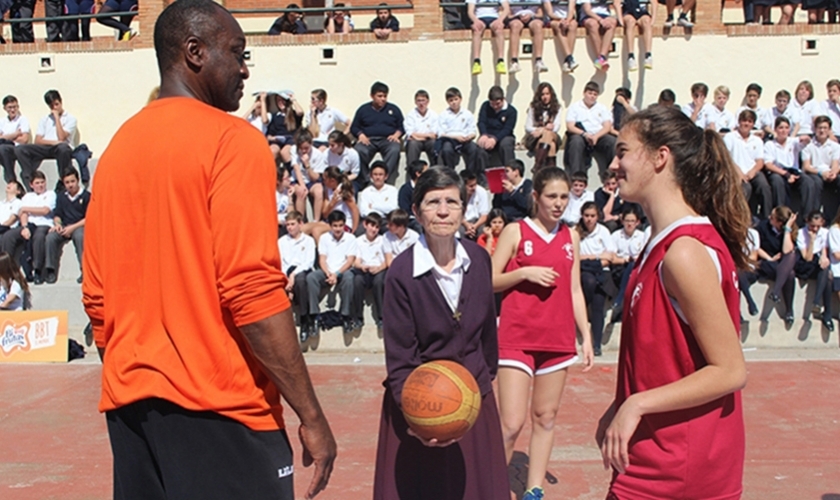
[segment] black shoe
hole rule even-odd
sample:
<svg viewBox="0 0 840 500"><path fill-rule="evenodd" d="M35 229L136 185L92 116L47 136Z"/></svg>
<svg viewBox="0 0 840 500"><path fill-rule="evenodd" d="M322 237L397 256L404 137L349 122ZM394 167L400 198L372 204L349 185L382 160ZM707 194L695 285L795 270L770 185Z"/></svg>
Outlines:
<svg viewBox="0 0 840 500"><path fill-rule="evenodd" d="M29 283L33 283L35 279L33 275L29 274L25 276L26 281Z"/></svg>
<svg viewBox="0 0 840 500"><path fill-rule="evenodd" d="M83 275L81 275L77 278L76 282L79 284L82 284L83 280Z"/></svg>
<svg viewBox="0 0 840 500"><path fill-rule="evenodd" d="M789 330L793 327L794 321L793 315L789 314L784 317L785 328Z"/></svg>
<svg viewBox="0 0 840 500"><path fill-rule="evenodd" d="M57 281L57 273L54 271L48 270L46 273L46 277L45 282L48 284L55 284Z"/></svg>
<svg viewBox="0 0 840 500"><path fill-rule="evenodd" d="M355 323L352 319L348 317L344 317L342 322L343 330L343 334L347 334L351 333L354 329L354 325Z"/></svg>
<svg viewBox="0 0 840 500"><path fill-rule="evenodd" d="M602 352L600 347L596 347L598 348L594 348L593 351L594 356L598 357L602 356Z"/></svg>
<svg viewBox="0 0 840 500"><path fill-rule="evenodd" d="M308 340L309 336L309 327L307 323L306 322L302 322L300 327L299 334L300 343L303 344Z"/></svg>
<svg viewBox="0 0 840 500"><path fill-rule="evenodd" d="M84 338L86 346L89 347L92 345L94 340L93 335L92 324L89 322L85 328L84 331Z"/></svg>
<svg viewBox="0 0 840 500"><path fill-rule="evenodd" d="M834 330L833 320L829 317L827 318L823 318L822 323L825 329L829 332L833 332Z"/></svg>
<svg viewBox="0 0 840 500"><path fill-rule="evenodd" d="M780 298L776 293L771 292L769 295L769 299L774 303L776 303L780 302L781 299Z"/></svg>
<svg viewBox="0 0 840 500"><path fill-rule="evenodd" d="M44 283L44 280L39 273L35 273L34 277L33 282L35 285L40 285Z"/></svg>
<svg viewBox="0 0 840 500"><path fill-rule="evenodd" d="M755 303L751 302L752 303L748 304L748 309L749 315L754 316L758 314L758 309Z"/></svg>

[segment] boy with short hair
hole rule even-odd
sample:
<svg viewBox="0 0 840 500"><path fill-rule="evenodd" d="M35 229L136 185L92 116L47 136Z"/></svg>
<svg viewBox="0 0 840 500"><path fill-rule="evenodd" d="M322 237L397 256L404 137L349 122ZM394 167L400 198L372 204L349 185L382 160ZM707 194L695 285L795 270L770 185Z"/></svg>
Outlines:
<svg viewBox="0 0 840 500"><path fill-rule="evenodd" d="M757 115L751 110L745 109L740 112L738 118L738 127L724 136L723 140L731 156L733 162L740 170L743 191L746 199L750 201L754 192L761 210L756 211L761 218L768 218L773 207L772 191L765 175L762 171L764 166L763 154L764 150L763 141L752 133Z"/></svg>
<svg viewBox="0 0 840 500"><path fill-rule="evenodd" d="M286 234L278 239L278 244L281 260L281 268L288 280L285 289L291 300L299 321L300 329L299 334L301 343L305 343L307 339L318 335L318 331L315 327L315 316L310 315L308 300L307 277L315 263L315 242L313 238L302 231L304 220L303 215L299 212L292 210L285 216Z"/></svg>
<svg viewBox="0 0 840 500"><path fill-rule="evenodd" d="M471 72L473 76L481 74L482 68L480 59L482 38L485 30L491 29L495 51L498 57L495 67L496 74L504 74L508 72L504 59L504 21L510 12L508 0L471 0L466 0L468 17L472 22L472 65ZM496 4L501 2L501 5L481 5L484 4Z"/></svg>
<svg viewBox="0 0 840 500"><path fill-rule="evenodd" d="M399 209L390 213L387 220L388 231L384 236L384 248L386 264L389 268L394 258L417 242L419 238L419 233L408 227L409 223L409 216L404 210Z"/></svg>
<svg viewBox="0 0 840 500"><path fill-rule="evenodd" d="M827 89L827 99L820 104L820 114L828 117L831 121L831 128L830 139L837 143L840 136L840 80L836 79L828 80L826 87Z"/></svg>
<svg viewBox="0 0 840 500"><path fill-rule="evenodd" d="M707 114L710 112L711 104L705 102L708 92L708 87L705 83L699 82L692 85L690 90L692 99L691 102L681 107L682 112L692 120L698 127L705 128L707 123Z"/></svg>
<svg viewBox="0 0 840 500"><path fill-rule="evenodd" d="M466 169L459 172L465 187L467 200L459 231L463 237L475 240L480 236L479 231L480 227L485 224L491 207L489 194L487 190L478 184L477 174Z"/></svg>
<svg viewBox="0 0 840 500"><path fill-rule="evenodd" d="M409 218L408 225L414 229L419 230L420 226L413 216L412 203L413 190L416 183L419 178L428 168L428 164L422 160L416 160L408 163L406 172L408 179L400 188L398 194L398 206L406 215ZM388 219L390 222L390 215Z"/></svg>
<svg viewBox="0 0 840 500"><path fill-rule="evenodd" d="M384 237L379 234L379 229L382 224L382 217L376 213L371 213L364 217L363 221L364 233L356 238L357 257L353 265L354 284L353 299L353 330L361 329L364 324L363 312L365 292L369 289L373 289L373 302L372 313L377 329L382 327L382 304L384 288L384 281L388 264L385 257Z"/></svg>
<svg viewBox="0 0 840 500"><path fill-rule="evenodd" d="M589 155L595 158L598 165L599 173L606 171L615 154L615 137L609 133L612 129L613 119L612 114L604 105L597 102L601 90L598 82L590 81L585 85L583 99L570 105L566 117L568 141L564 158L564 163L568 166L570 173L585 171L589 167L587 160Z"/></svg>
<svg viewBox="0 0 840 500"><path fill-rule="evenodd" d="M721 85L714 90L714 100L712 106L708 107L704 118L706 122L704 127L716 131L722 135L736 128L737 124L734 114L725 108L730 96L730 90L727 86Z"/></svg>
<svg viewBox="0 0 840 500"><path fill-rule="evenodd" d="M514 158L505 168L505 178L502 182L503 192L499 194L495 194L493 200L493 207L501 209L507 217L509 222L514 222L525 218L530 215L533 185L531 180L524 178L524 163L520 160Z"/></svg>
<svg viewBox="0 0 840 500"><path fill-rule="evenodd" d="M356 240L353 235L345 231L346 217L343 212L337 210L328 214L327 221L330 227L329 231L321 235L318 244L318 268L310 273L306 278L309 298L309 316L316 317L320 313L319 302L321 288L337 286L341 302L340 309L344 333L353 332L354 326L352 319L353 289L353 275L349 271L355 261L357 253L357 247Z"/></svg>
<svg viewBox="0 0 840 500"><path fill-rule="evenodd" d="M476 136L476 121L474 116L469 110L461 107L462 93L454 86L446 90L445 97L448 107L439 115L438 124L439 137L437 149L440 160L447 168L455 169L459 160L459 156L463 157L466 168L474 169L476 146L473 140Z"/></svg>
<svg viewBox="0 0 840 500"><path fill-rule="evenodd" d="M763 90L759 84L755 83L751 83L747 86L744 101L744 105L738 108L736 115L740 117L742 111L749 110L755 114L756 118L756 123L754 124L752 133L762 139L764 138L764 130L761 129L758 119L760 117L764 114L765 110L757 105Z"/></svg>
<svg viewBox="0 0 840 500"><path fill-rule="evenodd" d="M587 190L588 182L588 175L584 172L576 172L571 175L571 184L568 203L561 219L569 225L574 226L579 222L581 215L581 208L583 204L590 201L594 202L594 192Z"/></svg>
<svg viewBox="0 0 840 500"><path fill-rule="evenodd" d="M772 138L775 130L777 118L782 117L786 118L791 127L790 136L797 137L799 133L801 114L797 109L789 105L791 99L791 95L788 91L783 89L777 92L775 96L775 107L769 108L759 117L761 127L765 133L765 138Z"/></svg>
<svg viewBox="0 0 840 500"><path fill-rule="evenodd" d="M64 186L64 191L56 195L55 209L53 213L53 225L46 236L46 244L45 279L46 283L51 284L56 283L63 247L67 242L72 241L75 249L79 266L81 271L83 253L85 218L91 195L80 183L79 172L72 167L64 172L61 179ZM81 272L76 283L82 283Z"/></svg>
<svg viewBox="0 0 840 500"><path fill-rule="evenodd" d="M406 163L410 164L420 159L421 153L425 152L428 162L435 163L435 143L438 137L438 115L429 108L430 97L427 91L421 89L416 92L414 98L416 107L406 115L404 122L406 141L405 147L406 153Z"/></svg>
<svg viewBox="0 0 840 500"><path fill-rule="evenodd" d="M826 184L833 185L835 189L840 188L840 153L840 146L837 142L830 140L832 121L828 116L817 116L814 120L814 139L802 150L802 168L808 176L812 178L815 184L817 193L817 200L821 200L823 190ZM836 213L837 207L836 195L831 203L826 205L825 209L826 213Z"/></svg>
<svg viewBox="0 0 840 500"><path fill-rule="evenodd" d="M794 187L799 188L802 208L801 212L806 214L819 209L821 202L814 178L804 174L800 168L800 155L802 146L799 140L791 135L791 122L786 116L778 116L775 120L775 126L773 130L773 139L764 144L764 165L773 193L773 206L788 205L789 191Z"/></svg>
<svg viewBox="0 0 840 500"><path fill-rule="evenodd" d="M375 34L376 38L380 40L387 40L392 32L398 32L400 28L398 19L391 14L391 9L387 8L388 4L386 3L380 3L378 7L385 7L376 10L376 17L371 21L370 26L371 31Z"/></svg>

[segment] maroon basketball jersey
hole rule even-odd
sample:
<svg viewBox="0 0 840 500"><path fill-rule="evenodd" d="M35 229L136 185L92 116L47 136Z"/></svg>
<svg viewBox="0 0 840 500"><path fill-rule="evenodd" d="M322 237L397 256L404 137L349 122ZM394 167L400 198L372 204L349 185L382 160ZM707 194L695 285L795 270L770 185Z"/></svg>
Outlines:
<svg viewBox="0 0 840 500"><path fill-rule="evenodd" d="M561 222L552 234L546 234L527 218L518 222L521 236L517 251L506 267L505 272L510 272L523 267L538 266L553 268L559 275L553 287L544 287L525 280L504 292L501 308L498 335L500 348L537 351L576 353L576 341L571 289L571 276L574 259L574 249L569 228Z"/></svg>
<svg viewBox="0 0 840 500"><path fill-rule="evenodd" d="M740 392L735 392L699 407L644 416L629 445L629 466L625 474L614 473L611 489L619 498L664 499L736 499L741 497L745 443L745 439ZM701 242L716 255L721 286L732 322L732 335L739 335L739 294L736 268L729 252L715 228L704 218L689 218L652 240L646 256L632 274L626 291L620 350L616 403L617 407L632 394L662 386L685 377L705 366L706 362L693 334L665 289L660 273L662 261L669 247L679 237L691 237Z"/></svg>

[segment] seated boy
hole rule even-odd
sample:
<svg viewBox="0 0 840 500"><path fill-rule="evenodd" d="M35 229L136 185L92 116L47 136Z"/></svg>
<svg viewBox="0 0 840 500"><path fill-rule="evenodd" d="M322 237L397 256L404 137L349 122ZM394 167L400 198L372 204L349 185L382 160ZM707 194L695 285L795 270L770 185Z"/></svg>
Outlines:
<svg viewBox="0 0 840 500"><path fill-rule="evenodd" d="M682 112L692 120L698 127L705 128L708 121L707 116L712 105L705 102L709 90L706 84L698 82L692 85L690 90L692 101L681 107Z"/></svg>
<svg viewBox="0 0 840 500"><path fill-rule="evenodd" d="M412 205L412 198L414 186L419 177L428 169L428 164L422 160L416 160L407 164L407 174L408 180L400 188L398 194L398 207L406 214L412 214L412 215L407 215L409 218L408 226L416 231L420 231L420 225L413 215ZM390 217L387 218L390 222Z"/></svg>
<svg viewBox="0 0 840 500"><path fill-rule="evenodd" d="M623 18L623 28L626 44L628 50L627 71L638 71L638 63L634 54L636 33L634 29L637 25L642 36L644 51L644 65L647 70L653 70L652 45L652 40L653 36L652 29L653 20L656 16L657 1L643 3L638 0L622 0L621 5L621 10Z"/></svg>
<svg viewBox="0 0 840 500"><path fill-rule="evenodd" d="M380 3L378 7L385 7L376 10L376 17L371 21L370 26L371 31L375 34L376 38L380 40L387 40L392 32L398 32L400 29L398 20L392 15L391 10L387 8L388 4L386 3Z"/></svg>
<svg viewBox="0 0 840 500"><path fill-rule="evenodd" d="M507 26L510 30L509 51L510 64L508 69L511 74L521 70L518 60L520 42L522 30L527 26L531 34L535 72L545 72L549 70L542 60L544 33L543 35L544 22L538 5L517 5L521 3L525 3L530 0L514 0L510 2L510 14L506 21Z"/></svg>
<svg viewBox="0 0 840 500"><path fill-rule="evenodd" d="M721 85L714 90L714 100L712 106L707 107L707 111L705 115L705 127L716 131L722 134L729 132L737 127L737 121L732 113L725 108L730 96L730 91L728 87Z"/></svg>
<svg viewBox="0 0 840 500"><path fill-rule="evenodd" d="M470 111L461 107L462 93L454 86L446 90L445 96L448 107L439 115L437 128L439 132L438 144L436 148L441 163L454 170L461 156L467 169L474 169L475 157L477 153L476 145L473 141L476 136L476 119Z"/></svg>
<svg viewBox="0 0 840 500"><path fill-rule="evenodd" d="M571 226L575 225L579 222L581 215L581 209L584 203L594 201L594 193L586 189L588 185L588 175L584 172L576 172L571 175L571 187L569 195L569 200L561 219Z"/></svg>
<svg viewBox="0 0 840 500"><path fill-rule="evenodd" d="M337 286L341 302L340 309L344 333L351 333L354 328L351 313L353 297L353 275L349 271L355 261L357 252L355 237L351 233L345 232L346 216L343 212L337 210L330 213L327 218L330 230L321 235L318 244L318 268L309 274L306 278L309 298L309 315L314 318L320 313L319 303L321 288Z"/></svg>
<svg viewBox="0 0 840 500"><path fill-rule="evenodd" d="M736 110L736 116L740 116L741 112L745 110L750 110L755 114L756 118L752 133L763 139L765 133L759 125L758 118L764 114L764 109L758 106L758 100L760 99L762 92L762 87L756 83L752 83L747 86L744 100L745 104Z"/></svg>
<svg viewBox="0 0 840 500"><path fill-rule="evenodd" d="M480 234L480 228L486 223L488 215L490 211L490 197L488 191L483 187L478 184L477 176L475 173L465 169L459 173L465 186L467 200L459 232L462 237L466 237L472 240L476 240Z"/></svg>
<svg viewBox="0 0 840 500"><path fill-rule="evenodd" d="M419 233L408 227L409 223L409 218L407 213L401 208L390 213L387 220L388 231L384 236L384 248L386 264L389 268L395 258L401 253L412 246L419 238Z"/></svg>
<svg viewBox="0 0 840 500"><path fill-rule="evenodd" d="M379 229L382 224L382 217L376 213L371 213L364 217L363 221L364 233L356 238L357 256L353 266L354 283L353 300L353 330L361 329L364 324L363 313L365 292L369 289L373 289L373 302L372 315L377 328L382 328L382 304L386 271L388 265L385 258L384 238L379 233Z"/></svg>
<svg viewBox="0 0 840 500"><path fill-rule="evenodd" d="M319 335L315 325L315 316L310 315L308 300L307 277L313 268L315 261L315 242L312 237L302 232L303 216L300 212L290 210L285 219L287 233L278 239L278 244L281 260L281 269L286 275L289 280L285 289L291 300L299 321L300 329L300 340L303 344L309 337Z"/></svg>
<svg viewBox="0 0 840 500"><path fill-rule="evenodd" d="M611 15L610 6L605 0L594 1L588 0L577 0L579 23L585 27L588 38L597 57L593 62L596 69L606 72L609 68L608 55L612 48L612 44L618 20Z"/></svg>
<svg viewBox="0 0 840 500"><path fill-rule="evenodd" d="M791 123L785 116L780 116L775 119L775 127L772 132L773 139L764 143L764 160L766 173L770 183L773 194L773 206L789 205L790 192L793 187L799 189L801 201L801 213L806 214L819 210L821 202L815 179L811 176L805 176L800 168L800 155L802 148L800 141L794 137L790 137Z"/></svg>
<svg viewBox="0 0 840 500"><path fill-rule="evenodd" d="M470 0L466 0L468 16L472 23L472 55L473 61L471 71L473 76L481 74L482 68L480 59L482 38L485 30L490 29L492 33L495 47L495 53L498 57L495 67L496 74L504 74L508 71L503 57L505 36L504 29L504 21L507 17L509 12L509 5L507 0ZM481 5L486 3L491 4L501 3L501 5Z"/></svg>
<svg viewBox="0 0 840 500"><path fill-rule="evenodd" d="M771 108L766 109L763 114L759 117L760 123L760 127L764 130L766 138L772 138L776 124L777 117L785 117L788 121L791 127L789 136L798 138L801 118L800 113L795 107L789 105L791 98L789 91L783 89L777 92L775 96L775 106Z"/></svg>
<svg viewBox="0 0 840 500"><path fill-rule="evenodd" d="M763 154L764 150L762 140L751 133L756 119L755 112L745 108L738 116L738 127L724 136L724 142L731 156L733 162L740 170L742 181L742 188L746 199L750 201L755 192L757 199L750 206L760 205L760 210L756 213L763 218L768 218L773 207L772 192L767 179L763 171L764 163Z"/></svg>

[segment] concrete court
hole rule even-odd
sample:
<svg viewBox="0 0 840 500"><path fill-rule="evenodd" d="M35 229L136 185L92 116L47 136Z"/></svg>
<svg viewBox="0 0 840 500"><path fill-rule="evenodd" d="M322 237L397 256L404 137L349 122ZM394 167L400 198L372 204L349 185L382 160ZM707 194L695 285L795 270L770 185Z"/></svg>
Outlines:
<svg viewBox="0 0 840 500"><path fill-rule="evenodd" d="M94 355L68 364L0 365L0 498L11 500L90 500L111 498L111 456L104 418L95 411L99 393L100 366ZM840 355L836 350L748 350L749 383L743 395L747 433L747 449L744 499L815 500L840 500L840 426L838 414ZM381 354L328 355L306 354L313 380L339 443L339 455L331 482L319 499L351 500L370 498L384 370ZM607 352L591 372L583 374L579 366L572 368L558 420L558 430L549 471L555 484L547 484L548 499L603 500L610 475L602 469L592 435L598 418L611 399L615 381L615 355ZM288 420L298 466L296 488L300 499L312 472L300 466L300 447L296 440L296 420L289 411ZM521 436L517 448L524 452L528 436ZM521 464L512 473L514 479L522 475ZM514 460L520 464L527 458L518 452Z"/></svg>

